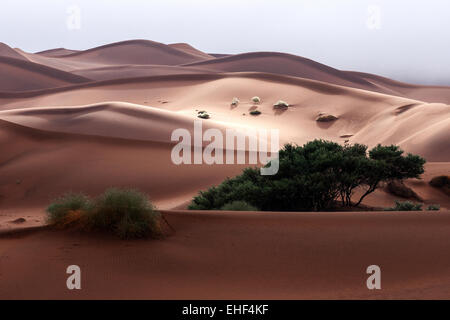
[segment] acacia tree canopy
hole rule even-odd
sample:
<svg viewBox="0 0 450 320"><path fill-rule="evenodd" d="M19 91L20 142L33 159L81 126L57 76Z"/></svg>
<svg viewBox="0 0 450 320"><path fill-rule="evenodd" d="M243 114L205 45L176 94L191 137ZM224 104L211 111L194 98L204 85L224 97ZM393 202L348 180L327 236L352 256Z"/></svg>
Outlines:
<svg viewBox="0 0 450 320"><path fill-rule="evenodd" d="M425 160L419 156L410 154L404 155L402 150L397 146L377 146L367 152L367 146L359 144L349 145L341 145L334 142L319 140L314 140L302 146L287 144L279 151L279 172L275 175L262 176L257 168L246 168L240 176L227 179L219 185L199 193L192 201L189 208L200 210L218 210L226 204L235 201L244 201L264 211L315 211L331 209L339 200L343 206L358 206L364 198L378 188L381 182L411 178L418 178L424 171ZM363 188L362 196L353 203L352 198L357 188Z"/></svg>

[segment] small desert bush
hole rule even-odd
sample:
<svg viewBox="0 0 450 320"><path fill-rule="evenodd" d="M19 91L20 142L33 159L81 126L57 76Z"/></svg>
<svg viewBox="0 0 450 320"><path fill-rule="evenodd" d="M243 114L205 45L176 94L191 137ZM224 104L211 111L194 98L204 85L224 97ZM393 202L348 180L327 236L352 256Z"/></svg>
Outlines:
<svg viewBox="0 0 450 320"><path fill-rule="evenodd" d="M443 176L438 176L434 177L430 180L429 184L434 187L439 187L450 186L450 178L449 176L441 175Z"/></svg>
<svg viewBox="0 0 450 320"><path fill-rule="evenodd" d="M70 227L84 231L95 230L102 231L114 234L122 238L140 238L150 236L155 237L160 235L160 215L148 200L145 194L135 190L111 188L95 199L91 201L87 196L80 194L69 194L55 200L47 209L49 223L58 227Z"/></svg>
<svg viewBox="0 0 450 320"><path fill-rule="evenodd" d="M262 113L258 110L253 110L249 112L251 113L249 114L254 115L259 115Z"/></svg>
<svg viewBox="0 0 450 320"><path fill-rule="evenodd" d="M427 211L436 211L440 210L440 205L438 204L432 204L427 207Z"/></svg>
<svg viewBox="0 0 450 320"><path fill-rule="evenodd" d="M233 106L237 106L239 103L240 102L238 98L236 97L235 96L232 100L231 105Z"/></svg>
<svg viewBox="0 0 450 320"><path fill-rule="evenodd" d="M89 222L90 226L96 229L112 232L122 238L140 238L148 236L153 236L158 234L160 229L159 222L160 215L155 209L153 205L147 199L146 195L136 190L111 188L107 190L100 196L96 199L92 212L89 216Z"/></svg>
<svg viewBox="0 0 450 320"><path fill-rule="evenodd" d="M254 96L252 99L252 101L254 104L258 104L262 101L261 100L258 96Z"/></svg>
<svg viewBox="0 0 450 320"><path fill-rule="evenodd" d="M441 176L437 176L431 179L429 183L431 186L437 188L441 190L448 195L450 195L450 176L447 176L443 175Z"/></svg>
<svg viewBox="0 0 450 320"><path fill-rule="evenodd" d="M423 204L419 203L414 203L410 201L400 201L396 200L395 202L395 206L390 208L386 208L385 211L421 211L422 209Z"/></svg>
<svg viewBox="0 0 450 320"><path fill-rule="evenodd" d="M226 204L221 207L221 210L230 211L258 211L258 209L244 201L233 201L231 202Z"/></svg>
<svg viewBox="0 0 450 320"><path fill-rule="evenodd" d="M274 108L285 108L289 107L289 104L286 102L282 100L277 101L274 105L273 104Z"/></svg>
<svg viewBox="0 0 450 320"><path fill-rule="evenodd" d="M75 216L80 216L88 212L92 208L92 204L90 198L85 195L81 193L68 193L56 199L48 206L47 210L47 219L48 223L58 226L66 226L73 223Z"/></svg>

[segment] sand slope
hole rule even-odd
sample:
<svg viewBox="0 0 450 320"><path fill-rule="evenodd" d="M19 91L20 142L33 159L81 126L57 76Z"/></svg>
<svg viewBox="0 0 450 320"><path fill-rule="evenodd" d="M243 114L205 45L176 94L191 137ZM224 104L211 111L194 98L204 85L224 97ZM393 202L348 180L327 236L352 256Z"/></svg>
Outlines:
<svg viewBox="0 0 450 320"><path fill-rule="evenodd" d="M215 57L199 50L186 43L175 43L167 45L178 50L180 50L193 55L197 56L202 59L214 59Z"/></svg>
<svg viewBox="0 0 450 320"><path fill-rule="evenodd" d="M79 50L74 50L63 48L54 48L56 49L51 49L38 52L35 54L38 54L50 57L59 57L75 53L79 52Z"/></svg>
<svg viewBox="0 0 450 320"><path fill-rule="evenodd" d="M8 57L0 56L0 91L13 92L36 90L48 88L53 88L67 86L75 84L90 82L91 80L85 77L63 71L28 61Z"/></svg>
<svg viewBox="0 0 450 320"><path fill-rule="evenodd" d="M71 63L84 63L100 65L146 64L159 65L175 65L193 62L206 59L204 57L196 53L187 52L161 43L147 40L132 40L104 45L99 47L66 55L52 60ZM41 55L41 61L52 61L48 59L44 60Z"/></svg>
<svg viewBox="0 0 450 320"><path fill-rule="evenodd" d="M346 72L359 77L367 80L385 90L386 90L386 93L392 92L392 94L397 95L408 97L414 99L427 101L432 103L435 102L450 104L450 88L447 86L430 86L416 85L404 83L383 77L376 75L358 72L350 72Z"/></svg>
<svg viewBox="0 0 450 320"><path fill-rule="evenodd" d="M450 212L428 213L405 212L401 213L264 213L190 212L177 211L165 213L166 218L175 230L174 234L161 241L122 241L100 236L96 237L67 232L41 232L21 237L1 239L0 251L7 259L0 260L0 299L38 298L79 299L316 299L448 299L450 295L450 257L447 253L450 249ZM65 286L67 265L76 263L82 269L82 290L68 291ZM382 271L381 280L382 289L370 291L366 287L366 268L373 264L379 265Z"/></svg>
<svg viewBox="0 0 450 320"><path fill-rule="evenodd" d="M27 60L24 56L20 54L18 50L16 50L1 42L0 43L0 57L4 57L17 59L22 60Z"/></svg>
<svg viewBox="0 0 450 320"><path fill-rule="evenodd" d="M38 94L34 97L6 103L2 108L7 111L0 113L1 118L26 125L27 118L22 115L27 110L11 111L18 108L82 105L92 103L102 103L106 101L127 101L141 105L146 105L184 115L195 117L197 110L206 110L212 114L211 120L244 126L279 129L282 142L293 142L302 144L317 137L343 142L347 140L366 144L372 147L379 143L386 144L399 144L406 151L421 154L429 161L450 161L450 154L445 150L450 150L447 135L449 124L450 106L445 104L429 104L418 101L310 80L269 74L253 73L231 73L229 74L201 74L164 76L114 81L84 85L72 90L63 89L53 94ZM329 123L317 123L316 118L321 113L334 115L340 119ZM272 105L279 99L287 100L292 106L286 110L275 110ZM259 95L263 102L258 106L254 106L249 99L255 95ZM236 107L230 107L231 97L240 97L241 103ZM256 108L263 113L257 117L250 116L249 111Z"/></svg>
<svg viewBox="0 0 450 320"><path fill-rule="evenodd" d="M72 73L99 81L108 80L155 76L174 75L191 74L204 74L209 72L207 71L193 67L170 66L164 65L122 65L118 66L114 65L114 66L87 68L73 71ZM215 73L213 70L208 73Z"/></svg>
<svg viewBox="0 0 450 320"><path fill-rule="evenodd" d="M73 191L97 194L111 186L134 187L144 191L159 205L169 208L183 204L200 190L214 184L220 183L225 177L237 175L246 165L223 165L219 171L217 167L204 164L200 165L174 165L171 160L172 144L152 141L144 141L62 133L44 131L0 121L0 147L8 152L0 154L0 205L1 209L26 208L35 207L41 216L48 202L63 192ZM153 131L157 134L158 128L154 126Z"/></svg>
<svg viewBox="0 0 450 320"><path fill-rule="evenodd" d="M260 72L280 74L304 78L342 85L365 89L376 89L376 87L369 82L363 79L316 62L312 60L297 56L288 54L273 52L256 52L254 53L247 53L230 56L188 64L190 66L202 67L208 70L214 70L222 72Z"/></svg>

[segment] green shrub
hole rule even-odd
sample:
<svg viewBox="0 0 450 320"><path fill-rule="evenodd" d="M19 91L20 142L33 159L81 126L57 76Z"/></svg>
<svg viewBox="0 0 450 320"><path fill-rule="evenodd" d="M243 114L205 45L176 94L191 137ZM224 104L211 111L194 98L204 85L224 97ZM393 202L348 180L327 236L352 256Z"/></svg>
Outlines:
<svg viewBox="0 0 450 320"><path fill-rule="evenodd" d="M258 110L253 110L249 112L251 115L259 115L262 113Z"/></svg>
<svg viewBox="0 0 450 320"><path fill-rule="evenodd" d="M257 211L258 209L244 201L233 201L222 206L220 210L231 211Z"/></svg>
<svg viewBox="0 0 450 320"><path fill-rule="evenodd" d="M111 232L122 238L139 238L149 236L155 236L159 234L160 229L159 222L160 214L156 211L154 207L148 200L145 194L135 190L129 189L122 189L112 188L107 190L95 200L94 207L89 217L89 225L95 229Z"/></svg>
<svg viewBox="0 0 450 320"><path fill-rule="evenodd" d="M418 203L414 203L410 201L400 201L396 200L395 202L395 206L390 208L386 208L385 211L422 211L422 208L423 204Z"/></svg>
<svg viewBox="0 0 450 320"><path fill-rule="evenodd" d="M423 172L424 159L410 154L403 156L403 151L395 146L383 146L379 145L367 152L367 146L357 144L343 146L334 142L319 140L314 140L302 146L287 144L279 152L279 171L274 175L261 175L258 168L246 168L239 176L227 179L220 184L200 193L191 202L188 209L207 210L220 210L225 204L235 201L242 201L256 205L263 211L316 211L332 209L336 202L340 200L343 206L358 206L365 197L373 192L379 187L380 183L408 178L418 178ZM362 189L362 194L356 202L351 201L356 189Z"/></svg>
<svg viewBox="0 0 450 320"><path fill-rule="evenodd" d="M286 102L282 100L277 101L274 105L273 104L274 108L280 109L287 108L289 107L289 104Z"/></svg>
<svg viewBox="0 0 450 320"><path fill-rule="evenodd" d="M92 207L92 203L89 197L81 193L68 193L54 200L46 209L47 213L47 219L48 223L55 225L61 226L65 226L71 224L76 216L80 216L88 212Z"/></svg>
<svg viewBox="0 0 450 320"><path fill-rule="evenodd" d="M440 210L440 205L438 204L432 204L427 207L427 211L436 211Z"/></svg>
<svg viewBox="0 0 450 320"><path fill-rule="evenodd" d="M429 183L431 186L439 189L443 191L445 194L450 195L450 177L448 176L443 175L441 176L437 176L431 179Z"/></svg>
<svg viewBox="0 0 450 320"><path fill-rule="evenodd" d="M255 96L251 99L254 104L259 104L261 101L261 99L257 96Z"/></svg>
<svg viewBox="0 0 450 320"><path fill-rule="evenodd" d="M93 201L83 194L68 194L55 200L47 209L49 223L58 227L67 228L69 227L86 231L91 230L105 231L117 235L122 238L139 238L149 236L158 236L160 233L160 215L148 200L145 194L135 190L111 188L107 190Z"/></svg>
<svg viewBox="0 0 450 320"><path fill-rule="evenodd" d="M450 187L450 177L448 176L443 175L441 176L437 176L432 178L429 183L431 186L439 188L447 186L448 187Z"/></svg>

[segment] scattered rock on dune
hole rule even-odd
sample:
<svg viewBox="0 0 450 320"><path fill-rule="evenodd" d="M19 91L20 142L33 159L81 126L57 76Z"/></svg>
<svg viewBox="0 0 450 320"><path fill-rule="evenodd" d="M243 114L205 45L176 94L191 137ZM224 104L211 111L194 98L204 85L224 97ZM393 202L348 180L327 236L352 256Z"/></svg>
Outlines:
<svg viewBox="0 0 450 320"><path fill-rule="evenodd" d="M319 115L316 119L316 121L321 122L329 122L334 121L338 119L339 118L335 116L330 114L319 114Z"/></svg>
<svg viewBox="0 0 450 320"><path fill-rule="evenodd" d="M288 106L290 105L286 102L282 100L280 100L276 102L273 106L273 107L277 109L282 109L290 107Z"/></svg>
<svg viewBox="0 0 450 320"><path fill-rule="evenodd" d="M21 218L16 219L12 221L10 221L11 223L20 224L26 222L26 219L21 217Z"/></svg>

